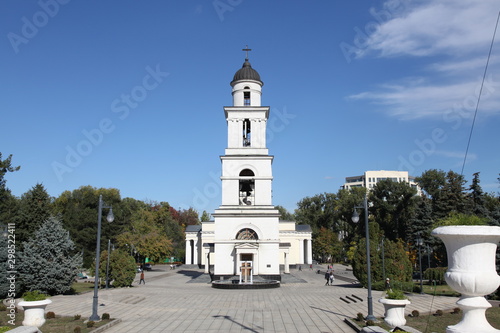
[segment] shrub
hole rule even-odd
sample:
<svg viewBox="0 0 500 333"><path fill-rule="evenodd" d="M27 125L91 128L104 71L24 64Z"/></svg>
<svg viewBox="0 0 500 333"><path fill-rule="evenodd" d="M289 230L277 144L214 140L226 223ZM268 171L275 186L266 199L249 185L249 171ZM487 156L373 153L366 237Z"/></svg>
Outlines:
<svg viewBox="0 0 500 333"><path fill-rule="evenodd" d="M411 313L412 317L419 317L419 311L417 310L413 310Z"/></svg>
<svg viewBox="0 0 500 333"><path fill-rule="evenodd" d="M407 298L401 290L388 290L386 296L387 299L400 300L402 300L407 299Z"/></svg>
<svg viewBox="0 0 500 333"><path fill-rule="evenodd" d="M372 320L368 320L366 323L367 326L374 326L375 324L376 323Z"/></svg>
<svg viewBox="0 0 500 333"><path fill-rule="evenodd" d="M75 333L81 333L81 327L80 326L76 326L73 331Z"/></svg>
<svg viewBox="0 0 500 333"><path fill-rule="evenodd" d="M433 229L439 227L444 226L467 225L488 225L488 219L479 217L479 216L467 214L453 212L448 215L448 217L439 220L434 223Z"/></svg>
<svg viewBox="0 0 500 333"><path fill-rule="evenodd" d="M100 319L105 320L109 320L110 318L110 317L109 313L103 313L102 318Z"/></svg>
<svg viewBox="0 0 500 333"><path fill-rule="evenodd" d="M47 311L46 318L47 319L54 319L56 317L54 312L50 311L48 313Z"/></svg>
<svg viewBox="0 0 500 333"><path fill-rule="evenodd" d="M439 284L443 284L445 280L444 277L447 267L438 267L434 268L429 268L425 270L424 274L424 278L431 281L435 281Z"/></svg>
<svg viewBox="0 0 500 333"><path fill-rule="evenodd" d="M459 314L461 311L461 309L457 307L456 308L455 307L451 313L454 314Z"/></svg>
<svg viewBox="0 0 500 333"><path fill-rule="evenodd" d="M437 310L435 314L437 316L442 316L443 315L443 311L441 310Z"/></svg>
<svg viewBox="0 0 500 333"><path fill-rule="evenodd" d="M109 282L113 281L112 286L118 288L123 287L127 287L131 286L134 279L136 275L136 269L137 267L134 258L130 256L127 252L120 249L111 252L109 259L110 259L109 266ZM108 255L107 251L102 251L100 259L100 272L101 276L106 277L106 267Z"/></svg>
<svg viewBox="0 0 500 333"><path fill-rule="evenodd" d="M1 326L0 329L0 333L3 333L11 330L13 328L11 327L5 326Z"/></svg>
<svg viewBox="0 0 500 333"><path fill-rule="evenodd" d="M89 320L87 323L87 328L91 328L94 327L95 323L94 321Z"/></svg>
<svg viewBox="0 0 500 333"><path fill-rule="evenodd" d="M24 293L22 297L24 300L25 301L37 301L44 300L49 296L37 290L33 290L35 291L29 291Z"/></svg>
<svg viewBox="0 0 500 333"><path fill-rule="evenodd" d="M6 311L7 309L7 307L2 303L0 303L0 311Z"/></svg>
<svg viewBox="0 0 500 333"><path fill-rule="evenodd" d="M80 320L81 316L80 314L76 314L78 315L74 315L74 320Z"/></svg>
<svg viewBox="0 0 500 333"><path fill-rule="evenodd" d="M378 255L372 254L371 261L371 273L372 281L383 281L388 276L393 281L399 281L412 282L412 266L405 248L406 244L401 241L391 241L387 239L384 241L385 259L385 276L382 275L382 260ZM354 253L352 265L354 275L363 286L367 288L367 271L366 248L366 239L362 238L358 243ZM372 248L376 248L380 241L376 235L380 234L380 226L375 222L369 222L370 236L370 243ZM379 290L385 290L384 284L382 284ZM401 290L400 286L391 285ZM407 291L412 291L413 287Z"/></svg>
<svg viewBox="0 0 500 333"><path fill-rule="evenodd" d="M357 315L356 320L360 322L364 321L364 317L362 313L357 313Z"/></svg>

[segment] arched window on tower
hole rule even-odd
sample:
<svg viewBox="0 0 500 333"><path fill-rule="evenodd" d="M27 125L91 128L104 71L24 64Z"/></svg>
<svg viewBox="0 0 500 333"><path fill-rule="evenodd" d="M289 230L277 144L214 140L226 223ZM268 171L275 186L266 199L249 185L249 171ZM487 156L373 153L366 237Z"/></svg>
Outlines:
<svg viewBox="0 0 500 333"><path fill-rule="evenodd" d="M251 145L251 123L249 119L244 119L243 124L243 147L250 147Z"/></svg>
<svg viewBox="0 0 500 333"><path fill-rule="evenodd" d="M250 91L244 91L244 104L245 106L249 106L251 105L250 98ZM247 86L245 86L244 89L251 89Z"/></svg>
<svg viewBox="0 0 500 333"><path fill-rule="evenodd" d="M248 178L255 176L252 170L248 169L245 169L240 172L239 176L242 177L239 181L239 205L255 205L255 183L254 179Z"/></svg>

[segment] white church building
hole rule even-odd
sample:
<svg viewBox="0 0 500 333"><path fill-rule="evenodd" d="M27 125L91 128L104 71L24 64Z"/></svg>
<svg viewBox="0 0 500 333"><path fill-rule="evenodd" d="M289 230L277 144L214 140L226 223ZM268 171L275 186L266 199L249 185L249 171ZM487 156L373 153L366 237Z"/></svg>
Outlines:
<svg viewBox="0 0 500 333"><path fill-rule="evenodd" d="M221 179L222 185L222 202L212 215L214 220L186 227L186 264L196 264L204 267L206 273L213 273L216 280L240 274L243 270L251 276L257 275L267 278L280 279L280 273L289 273L290 266L307 265L312 263L312 245L311 240L312 232L309 225L298 225L293 221L279 221L280 213L272 204L272 183L273 179L272 168L273 156L269 154L266 144L266 126L270 112L270 106L261 106L261 96L263 83L257 71L253 69L248 59L249 49L244 49L248 54L243 65L235 74L231 83L233 100L233 106L223 107L227 123L228 140L224 155L220 157L222 165Z"/></svg>

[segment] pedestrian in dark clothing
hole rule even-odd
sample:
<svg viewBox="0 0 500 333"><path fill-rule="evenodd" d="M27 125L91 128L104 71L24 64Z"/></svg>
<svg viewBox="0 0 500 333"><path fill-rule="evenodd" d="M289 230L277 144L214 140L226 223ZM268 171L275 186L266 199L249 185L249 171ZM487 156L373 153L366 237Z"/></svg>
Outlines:
<svg viewBox="0 0 500 333"><path fill-rule="evenodd" d="M325 276L326 281L325 286L330 285L330 274L331 273L327 272L326 271Z"/></svg>

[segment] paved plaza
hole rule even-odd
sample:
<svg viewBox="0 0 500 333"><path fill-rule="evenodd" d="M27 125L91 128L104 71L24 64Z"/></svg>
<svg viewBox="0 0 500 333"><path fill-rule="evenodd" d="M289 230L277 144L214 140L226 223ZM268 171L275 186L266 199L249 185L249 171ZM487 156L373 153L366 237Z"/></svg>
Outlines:
<svg viewBox="0 0 500 333"><path fill-rule="evenodd" d="M108 313L114 318L122 319L120 323L107 329L105 333L168 332L206 332L210 333L221 332L355 332L344 322L344 318L354 318L359 312L367 314L366 289L357 287L347 280L353 278L352 273L340 265L334 267L337 278L333 286L325 286L324 274L317 274L317 270L325 271L326 266L315 265L313 269L291 270L291 274L285 277L280 288L260 290L225 290L212 288L209 282L209 278L201 269L179 267L173 271L167 266L155 266L153 270L145 273L146 284L138 285L138 276L134 283L134 287L99 291L99 310L99 314ZM72 316L78 314L88 318L91 314L93 293L86 293L81 295L52 297L53 303L47 307L47 311L53 311L58 315ZM454 308L457 298L447 297L436 297L415 294L410 297L412 304L407 307L407 314L415 309L423 313ZM374 315L380 318L383 314L383 307L378 301L383 292L373 291ZM349 304L340 299L348 300Z"/></svg>

